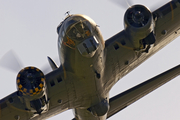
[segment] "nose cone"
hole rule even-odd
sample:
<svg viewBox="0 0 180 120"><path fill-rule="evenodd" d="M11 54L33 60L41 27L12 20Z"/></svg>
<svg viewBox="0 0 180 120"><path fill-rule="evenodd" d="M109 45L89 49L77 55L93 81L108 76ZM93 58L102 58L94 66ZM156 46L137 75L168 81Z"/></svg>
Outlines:
<svg viewBox="0 0 180 120"><path fill-rule="evenodd" d="M74 17L66 21L66 22L64 26L65 32L68 38L69 38L78 42L82 41L89 37L91 35L90 26L89 26L86 24L87 22L88 21L81 18L77 19L79 18Z"/></svg>
<svg viewBox="0 0 180 120"><path fill-rule="evenodd" d="M86 18L82 15L72 15L68 17L67 17L62 23L58 29L59 29L59 48L60 48L65 45L65 47L68 47L72 49L76 49L76 46L91 36L92 36L92 25L87 18Z"/></svg>

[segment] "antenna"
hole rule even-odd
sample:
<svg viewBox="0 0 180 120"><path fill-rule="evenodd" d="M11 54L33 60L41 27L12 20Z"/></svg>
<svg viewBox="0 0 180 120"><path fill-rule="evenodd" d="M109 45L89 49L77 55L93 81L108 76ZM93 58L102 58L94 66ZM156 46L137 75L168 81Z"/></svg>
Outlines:
<svg viewBox="0 0 180 120"><path fill-rule="evenodd" d="M70 11L68 11L64 14L67 15L69 16L70 15Z"/></svg>

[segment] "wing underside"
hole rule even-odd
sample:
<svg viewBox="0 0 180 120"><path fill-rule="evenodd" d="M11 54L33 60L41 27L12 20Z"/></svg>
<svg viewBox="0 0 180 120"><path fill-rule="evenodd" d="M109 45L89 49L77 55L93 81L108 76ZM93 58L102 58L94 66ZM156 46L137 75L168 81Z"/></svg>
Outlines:
<svg viewBox="0 0 180 120"><path fill-rule="evenodd" d="M155 43L152 45L148 52L144 53L137 54L130 48L124 45L123 40L129 41L126 39L129 34L124 31L118 33L114 36L107 40L106 43L107 58L106 69L109 71L105 74L110 77L106 79L106 88L111 89L114 84L120 79L124 76L126 75L158 51L179 36L180 30L180 1L174 0L169 2L153 12L152 12L155 22L154 34L156 39ZM157 76L138 85L110 99L109 104L110 102L110 109L108 113L108 118L118 112L125 108L139 99L171 80L175 77L179 75L180 66L179 65ZM110 75L113 74L112 76Z"/></svg>
<svg viewBox="0 0 180 120"><path fill-rule="evenodd" d="M120 111L128 106L141 98L154 90L168 82L180 74L180 65L177 66L157 76L142 83L122 93L117 95L110 99L109 103L110 105L110 109L107 116L108 118L115 114L116 113Z"/></svg>

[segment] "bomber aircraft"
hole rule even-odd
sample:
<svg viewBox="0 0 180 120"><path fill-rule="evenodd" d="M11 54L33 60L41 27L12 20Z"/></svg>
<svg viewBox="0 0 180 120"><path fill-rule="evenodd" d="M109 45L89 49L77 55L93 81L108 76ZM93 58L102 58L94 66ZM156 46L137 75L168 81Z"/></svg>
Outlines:
<svg viewBox="0 0 180 120"><path fill-rule="evenodd" d="M80 14L67 14L67 17L57 26L58 42L58 50L60 63L59 67L49 56L48 61L53 71L44 74L39 68L32 66L28 66L19 71L16 79L17 91L0 100L0 120L39 120L46 119L69 109L73 109L75 115L73 120L104 120L109 118L127 107L141 98L174 78L180 74L180 67L179 65L137 85L113 97L109 97L109 92L116 83L122 78L170 42L180 35L180 0L174 0L151 12L148 8L142 5L134 5L128 8L124 16L124 29L107 40L104 40L101 33L98 25L88 16Z"/></svg>

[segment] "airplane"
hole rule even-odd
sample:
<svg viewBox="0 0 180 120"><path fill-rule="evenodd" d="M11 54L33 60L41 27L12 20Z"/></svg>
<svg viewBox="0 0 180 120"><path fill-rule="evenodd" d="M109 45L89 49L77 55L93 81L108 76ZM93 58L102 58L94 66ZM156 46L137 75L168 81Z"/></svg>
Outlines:
<svg viewBox="0 0 180 120"><path fill-rule="evenodd" d="M138 57L145 56L146 56L144 59L147 59L146 55L150 55L154 53L151 52L157 52L153 50L155 49L159 49L160 44L157 44L158 48L157 48L155 44L157 41L158 35L157 33L158 29L156 29L158 25L158 20L162 20L162 18L157 18L157 21L155 21L155 30L156 36L150 36L152 37L151 40L155 38L155 43L151 43L146 45L143 45L143 48L137 48L136 43L133 43L133 45L123 45L123 46L120 44L124 44L123 42L119 44L119 42L117 42L113 44L110 41L110 44L107 44L105 42L105 46L113 45L109 47L112 47L113 49L111 50L117 51L121 49L124 49L131 52L128 53L131 53L132 51L138 55L140 54L140 56ZM171 18L171 19L167 19L170 20L174 25L174 23L178 24L178 23L175 18L176 18L175 16L179 16L175 13L178 11L178 1L173 1L170 3L168 3L167 8L168 4L171 8L171 5L170 4L174 5L174 3L176 3L175 5L177 6L175 10L174 8L173 10L173 14L171 13L172 11L168 11L170 9L165 9L169 12L165 15L169 16L166 18ZM46 75L47 87L48 88L51 88L51 85L55 87L54 83L50 81L48 83L48 78L49 76L52 77L51 74L55 74L56 77L56 72L58 71L56 68L56 66L53 61L49 58L50 65L51 65L53 69L56 69L52 72ZM84 48L80 46L79 47L78 51L83 55L88 58L93 56L97 54L92 52L90 53L92 54L83 54L82 49ZM69 42L61 44L59 45L63 45L64 44L65 49L63 50L65 50L67 46L67 49L72 49L74 48L70 45L73 45L73 42L70 40ZM72 75L67 75L72 73L68 73L66 69L62 67L60 68L58 68L63 71L63 75L62 76L68 80L66 77L70 77ZM46 111L44 114L40 112L44 112L45 111L41 111L42 109L41 110L36 108L36 110L34 110L36 115L41 117L39 119L44 115L48 113L49 111L46 113ZM97 118L95 114L98 114L93 112L94 108L95 107L89 108L86 109L89 114L94 116L91 116L96 118L92 118L95 119ZM98 80L99 79L101 79L102 75L97 71L93 71L94 75L94 78ZM10 104L10 102L14 102L14 100L9 96L7 103L6 102L4 103L8 104L6 108L5 106L7 105L3 104L5 108L2 109L1 110L3 113L3 109L5 110ZM162 74L161 76L166 78L166 74L168 78L169 75L167 73L171 74L171 71L173 74L175 70L176 73L176 67L165 74ZM99 43L103 41L101 41L99 42L98 39L93 39L92 37L92 45L95 44L92 49L96 47L96 45L103 45L101 44L96 44L98 40ZM109 112L108 110L109 115L112 108L113 104L110 104L111 103L113 103L113 98L111 98L109 103L110 107ZM123 61L125 66L131 67L131 63L130 61ZM21 92L25 94L30 94L31 92L29 91L30 93L25 93L21 91L22 89L23 88L19 87L20 91L19 89L20 93L19 96L21 96ZM178 31L175 31L174 35L173 33L173 37L177 37L178 35ZM109 79L107 77L117 77L113 75L108 75L103 79ZM65 20L69 20L67 19L73 18L74 15L70 15L72 16L68 16ZM20 117L22 116L13 116L18 119L24 119ZM27 68L27 70L32 70L36 69L33 67L31 68ZM36 101L32 101L32 107L37 101L38 103L38 100ZM125 70L123 71L126 72L121 74L125 74L129 72L130 71ZM160 34L160 37L166 37L167 36L163 36L161 32ZM37 68L36 70L37 72L41 74L42 74ZM63 78L61 82L61 77L59 80L61 84L63 82ZM74 119L81 119L81 117L77 116L75 117L78 117ZM127 90L125 93L122 94L128 95L128 92ZM158 12L164 9L162 9L164 7L160 8ZM85 32L86 33L82 35L88 36L89 35ZM172 15L174 14L175 14L173 20L172 19ZM51 102L51 98L48 97L49 101L50 102ZM142 14L141 13L137 13L138 16ZM77 17L82 17L81 15L77 15ZM108 66L110 67L114 66L112 64ZM83 21L82 23L80 22L81 27L83 24ZM91 63L89 67L92 68L94 65L92 67ZM94 30L99 29L97 28L99 27L95 26L96 29ZM121 103L118 102L117 107L119 107L118 104L122 103L120 102ZM28 74L29 77L32 77L30 73L30 75ZM161 80L159 79L153 78L156 80ZM86 52L88 52L87 48L85 51ZM134 60L132 63L133 64L135 64ZM17 83L19 83L18 80L20 79L17 79ZM80 36L81 35L77 34L75 35ZM42 79L44 79L43 75L42 77L41 75ZM146 83L139 85L140 86L145 84ZM102 90L98 90L99 93ZM116 100L118 100L118 99L115 99L117 97L115 97L114 99ZM145 41L147 40L149 38L146 38ZM22 73L18 74L21 76ZM119 77L123 76L124 75L120 75ZM31 119L38 119L34 117L34 118ZM113 36L110 40L114 38ZM40 95L40 93L38 94L37 92L37 95ZM26 99L25 97L21 99ZM21 109L16 109L17 111ZM86 19L84 22L87 22ZM145 24L144 23L142 24L141 22L141 25ZM122 32L121 31L121 34L119 33L121 36ZM83 56L82 59L85 59ZM140 87L135 87L138 88L142 88ZM136 24L136 25L140 25L140 24ZM133 38L129 38L130 40ZM84 68L82 69L86 69L88 68ZM72 89L74 88L70 88L68 89ZM26 111L28 111L27 109L26 107ZM169 17L170 15L171 14L171 17ZM165 32L166 34L166 31L162 31ZM133 89L136 90L134 87ZM141 94L142 96L142 93L138 93ZM158 13L161 14L161 13L162 12ZM154 25L152 24L151 24L152 26ZM160 30L162 29L160 28L159 28ZM159 39L161 40L163 38ZM59 44L61 42L60 40ZM114 61L109 62L110 63ZM139 65L141 63L140 61ZM130 70L130 68L127 69ZM112 71L111 71L111 72L115 73ZM177 72L176 76L178 74ZM118 80L120 79L118 78L117 78ZM43 81L44 80L40 81L43 82ZM41 84L42 86L41 82L39 85ZM45 89L45 88L46 87L42 88ZM30 96L32 95L33 97L32 93ZM61 102L61 101L62 100L58 101ZM10 106L13 107L13 106L14 105ZM78 108L78 109L82 110L79 108ZM131 41L130 43L132 44ZM84 43L83 45L85 46ZM105 64L104 67L106 66ZM21 71L24 72L26 71ZM109 74L111 73L106 73ZM39 91L41 92L40 89ZM100 111L95 111L98 112ZM155 19L154 17L153 19ZM65 22L67 21L63 21ZM178 27L177 25L176 27ZM174 31L173 29L172 31ZM115 37L117 37L116 35ZM81 37L77 37L79 38ZM108 41L106 42L108 43ZM140 44L139 42L138 44ZM124 50L123 52L125 52ZM102 63L101 61L100 63ZM82 62L81 64L83 64ZM101 69L100 67L99 69ZM34 72L36 71L32 71ZM109 72L108 70L107 72ZM73 78L75 78L74 76ZM110 85L109 83L108 85ZM20 86L19 84L18 86ZM109 89L111 89L110 87ZM153 89L155 89L154 87ZM47 89L49 90L51 89ZM131 91L132 89L131 90L128 91ZM107 91L109 91L108 89ZM36 94L35 92L34 94ZM126 92L127 94L125 94ZM120 95L122 95L121 93ZM141 95L140 97L142 97ZM85 98L84 96L83 98ZM44 97L43 99L45 99ZM0 107L2 108L2 106ZM11 116L7 116L9 117ZM8 118L10 119L12 118ZM156 14L156 11L155 12ZM63 35L63 32L62 33ZM168 36L168 33L167 34ZM98 68L98 65L97 66ZM58 74L59 76L59 73ZM53 76L54 78L54 75ZM48 86L49 84L49 87ZM19 107L19 104L18 105ZM77 111L78 113L78 110ZM39 114L41 115L38 115ZM103 117L102 118L103 120Z"/></svg>

